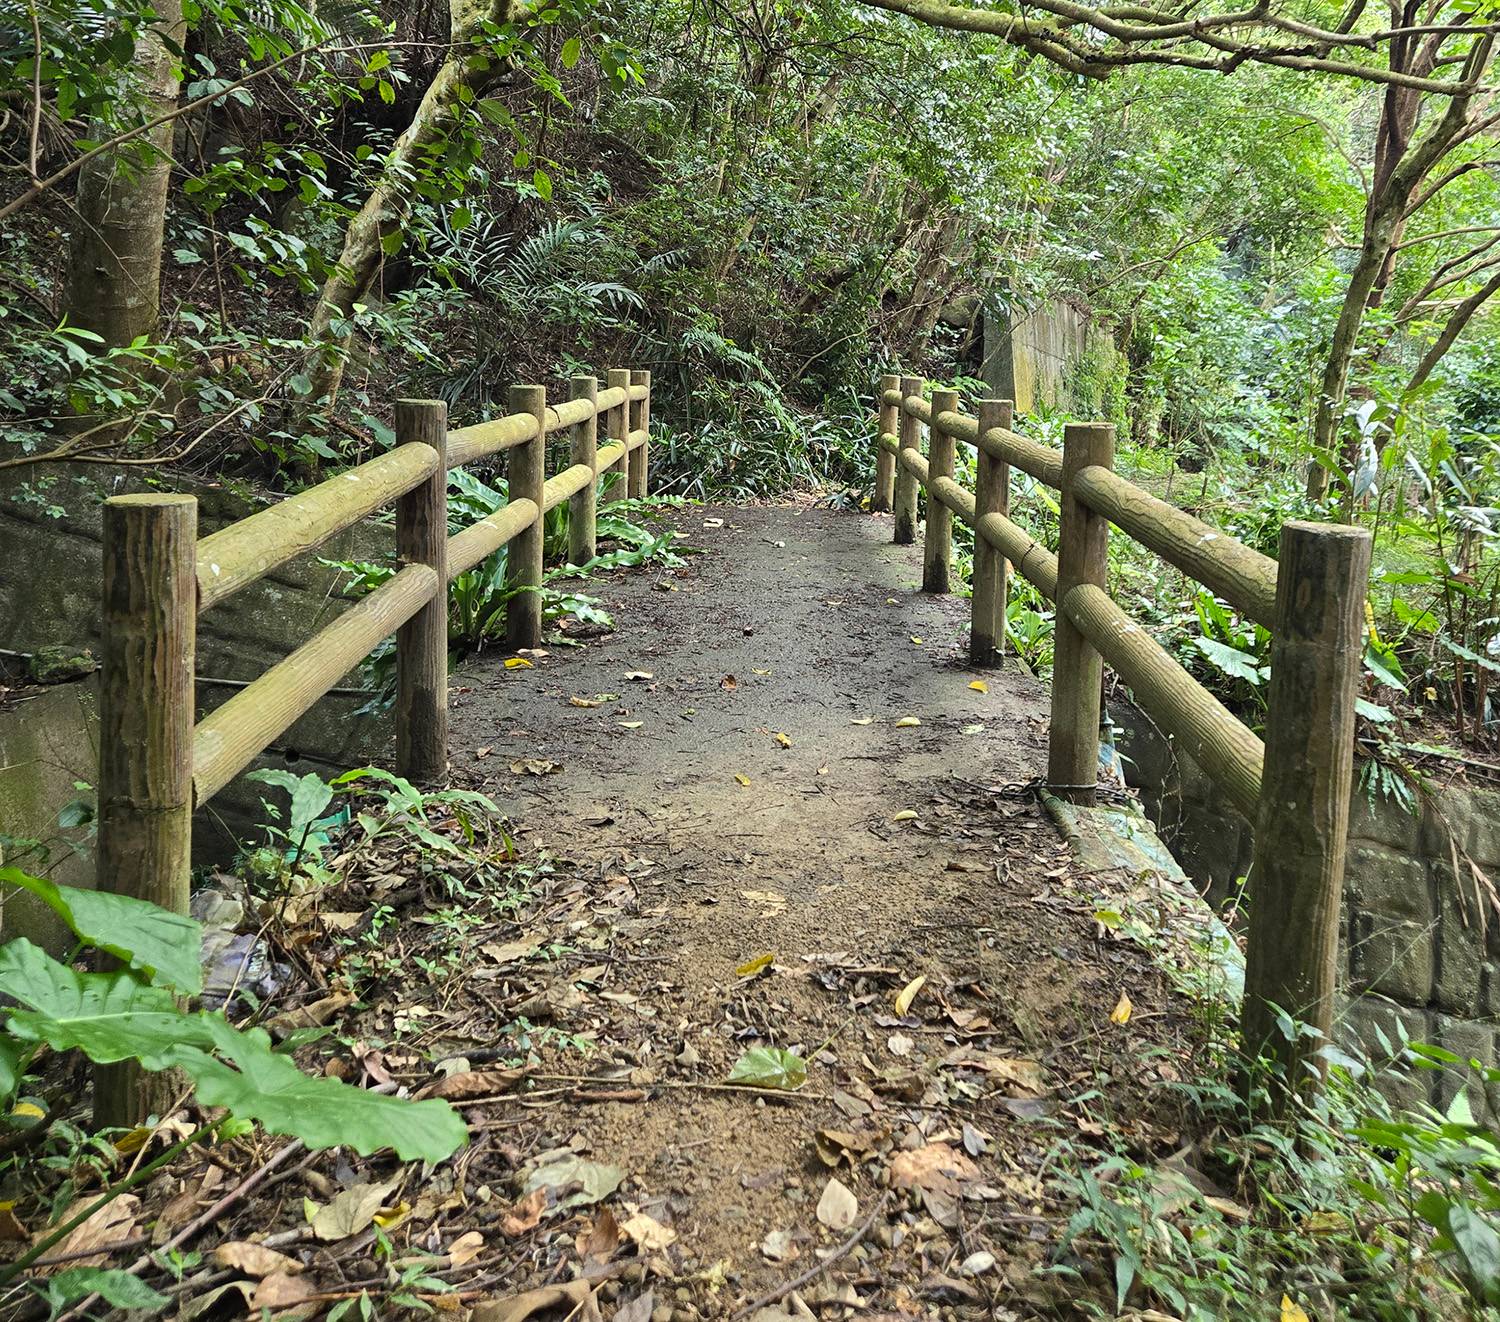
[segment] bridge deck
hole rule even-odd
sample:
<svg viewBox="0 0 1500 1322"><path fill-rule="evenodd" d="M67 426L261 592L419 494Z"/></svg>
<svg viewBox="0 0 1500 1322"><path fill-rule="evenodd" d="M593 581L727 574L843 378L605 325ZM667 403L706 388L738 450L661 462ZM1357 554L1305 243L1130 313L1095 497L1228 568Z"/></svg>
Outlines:
<svg viewBox="0 0 1500 1322"><path fill-rule="evenodd" d="M608 1088L649 1088L640 1102L575 1102L535 1113L527 1141L544 1147L582 1141L592 1158L627 1170L626 1196L678 1231L674 1265L685 1272L727 1259L739 1281L729 1303L815 1263L814 1248L833 1241L813 1214L829 1172L815 1155L814 1132L826 1126L909 1147L971 1125L990 1138L978 1174L998 1202L966 1202L957 1215L968 1229L996 1210L1014 1218L972 1240L1026 1260L1048 1247L1026 1216L1043 1208L1037 1172L1056 1135L1038 1116L1065 1113L1065 1099L1091 1069L1112 1071L1115 1107L1156 1080L1140 1051L1149 1026L1121 1031L1108 1018L1123 990L1146 1021L1168 995L1142 955L1123 944L1097 944L1093 898L1044 815L1025 800L995 791L1040 774L1045 765L1045 689L1013 666L979 675L963 662L964 601L921 596L917 549L889 545L889 521L807 506L687 510L677 516L690 544L705 548L683 571L622 574L596 588L618 625L610 636L509 671L491 654L455 675L454 779L492 793L518 821L524 852L555 857L525 930L564 945L557 962L527 968L535 986L550 982L555 1029L599 1042L587 1055L538 1038L545 1069L614 1079ZM798 1099L784 1105L717 1088L745 1048L772 1043L813 1053L830 1037ZM883 1256L895 1275L874 1294L886 1307L959 1248L955 1230L936 1228L939 1242ZM871 1211L881 1162L839 1176ZM892 998L919 974L928 980L904 1018ZM774 951L775 968L747 981L735 968ZM785 1261L763 1252L767 1234L793 1235ZM927 1211L952 1220L940 1199Z"/></svg>

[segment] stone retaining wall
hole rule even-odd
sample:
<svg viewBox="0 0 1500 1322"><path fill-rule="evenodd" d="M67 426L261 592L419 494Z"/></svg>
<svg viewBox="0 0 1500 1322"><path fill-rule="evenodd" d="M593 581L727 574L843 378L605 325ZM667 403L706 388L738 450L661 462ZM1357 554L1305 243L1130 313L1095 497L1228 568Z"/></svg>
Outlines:
<svg viewBox="0 0 1500 1322"><path fill-rule="evenodd" d="M1369 801L1356 775L1349 834L1340 957L1347 1000L1342 1018L1349 1041L1379 1055L1377 1026L1395 1041L1394 1022L1401 1021L1411 1039L1430 1042L1491 1065L1500 1065L1500 905L1490 888L1490 879L1500 879L1500 792L1450 776L1417 816L1391 800ZM1181 754L1130 704L1110 703L1129 784L1139 789L1147 811L1183 867L1217 905L1227 900L1249 867L1252 847L1251 827L1196 764ZM1436 1072L1429 1076L1432 1100L1445 1101L1452 1079ZM1500 1119L1500 1096L1484 1099L1476 1085L1473 1100Z"/></svg>

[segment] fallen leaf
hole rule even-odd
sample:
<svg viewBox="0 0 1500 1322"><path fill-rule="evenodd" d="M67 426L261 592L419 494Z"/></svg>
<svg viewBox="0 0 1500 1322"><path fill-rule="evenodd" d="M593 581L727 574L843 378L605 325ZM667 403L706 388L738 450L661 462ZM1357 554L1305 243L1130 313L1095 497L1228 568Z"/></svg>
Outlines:
<svg viewBox="0 0 1500 1322"><path fill-rule="evenodd" d="M992 1253L981 1250L973 1253L963 1260L960 1266L961 1274L968 1277L978 1276L992 1270L996 1264L996 1258Z"/></svg>
<svg viewBox="0 0 1500 1322"><path fill-rule="evenodd" d="M854 1221L858 1213L858 1201L854 1194L836 1178L830 1178L825 1186L816 1208L816 1217L821 1224L837 1232L847 1229Z"/></svg>
<svg viewBox="0 0 1500 1322"><path fill-rule="evenodd" d="M81 1251L131 1236L141 1202L135 1195L124 1194L104 1205L73 1229L52 1251L54 1256L71 1258L70 1267L98 1266L106 1260L104 1255L85 1254ZM65 1209L55 1221L60 1224L78 1213L94 1198L77 1199Z"/></svg>
<svg viewBox="0 0 1500 1322"><path fill-rule="evenodd" d="M732 674L726 674L721 681L721 687L727 691L734 691L738 686L738 679Z"/></svg>
<svg viewBox="0 0 1500 1322"><path fill-rule="evenodd" d="M592 1302L593 1286L588 1280L580 1279L563 1284L537 1288L508 1298L479 1304L473 1309L469 1322L523 1322L535 1314L548 1309L562 1308L570 1314L589 1315L584 1306ZM598 1318L596 1307L592 1312L592 1317Z"/></svg>
<svg viewBox="0 0 1500 1322"><path fill-rule="evenodd" d="M633 681L649 681L654 679L653 672L636 670L626 672L625 679Z"/></svg>
<svg viewBox="0 0 1500 1322"><path fill-rule="evenodd" d="M988 694L988 687L986 682L982 680L976 680L969 683L968 689L984 694Z"/></svg>
<svg viewBox="0 0 1500 1322"><path fill-rule="evenodd" d="M1127 994L1122 992L1114 1008L1111 1012L1109 1018L1111 1022L1120 1025L1126 1024L1129 1020L1133 1011L1133 1005Z"/></svg>
<svg viewBox="0 0 1500 1322"><path fill-rule="evenodd" d="M620 1228L614 1215L608 1207L602 1207L585 1233L579 1236L576 1247L583 1259L606 1263L618 1251L621 1241Z"/></svg>
<svg viewBox="0 0 1500 1322"><path fill-rule="evenodd" d="M259 1244L247 1241L232 1241L216 1246L212 1255L215 1264L255 1278L261 1278L278 1273L289 1276L299 1274L304 1270L304 1265L295 1259Z"/></svg>
<svg viewBox="0 0 1500 1322"><path fill-rule="evenodd" d="M450 1245L448 1251L449 1267L454 1268L461 1267L477 1258L484 1251L485 1243L483 1235L477 1231L469 1231L456 1238Z"/></svg>
<svg viewBox="0 0 1500 1322"><path fill-rule="evenodd" d="M825 764L819 766L816 771L816 775L821 776L827 776L829 773L829 767Z"/></svg>
<svg viewBox="0 0 1500 1322"><path fill-rule="evenodd" d="M541 936L529 936L503 943L486 943L480 947L481 953L494 962L500 964L506 964L518 961L535 953L543 944Z"/></svg>
<svg viewBox="0 0 1500 1322"><path fill-rule="evenodd" d="M268 1275L258 1283L248 1302L252 1315L263 1316L262 1309L274 1311L285 1309L304 1303L318 1293L318 1287L314 1282L283 1273Z"/></svg>
<svg viewBox="0 0 1500 1322"><path fill-rule="evenodd" d="M979 1178L979 1170L969 1157L945 1143L937 1142L913 1150L897 1152L890 1161L891 1186L900 1189L920 1189L952 1194L960 1192L962 1181Z"/></svg>
<svg viewBox="0 0 1500 1322"><path fill-rule="evenodd" d="M925 975L921 975L909 982L894 998L894 1006L897 1016L905 1016L919 993L927 981Z"/></svg>
<svg viewBox="0 0 1500 1322"><path fill-rule="evenodd" d="M513 1238L525 1233L538 1225L548 1203L548 1189L544 1186L537 1186L514 1204L510 1211L501 1218L501 1229L504 1234Z"/></svg>
<svg viewBox="0 0 1500 1322"><path fill-rule="evenodd" d="M766 911L765 916L774 916L784 911L787 902L785 896L778 892L766 890L745 890L740 893L744 899L753 904L763 906Z"/></svg>
<svg viewBox="0 0 1500 1322"><path fill-rule="evenodd" d="M742 786L747 787L751 785L751 779L746 775L742 773L734 773L734 780Z"/></svg>
<svg viewBox="0 0 1500 1322"><path fill-rule="evenodd" d="M871 716L851 719L850 724L858 726L866 726L872 724L874 718Z"/></svg>
<svg viewBox="0 0 1500 1322"><path fill-rule="evenodd" d="M325 1241L342 1240L367 1228L371 1225L389 1193L396 1187L400 1180L399 1176L385 1183L357 1183L339 1193L327 1205L316 1207L308 1218L315 1237Z"/></svg>
<svg viewBox="0 0 1500 1322"><path fill-rule="evenodd" d="M573 695L568 698L569 705L578 708L595 708L601 705L601 700L597 698L587 698L577 695Z"/></svg>
<svg viewBox="0 0 1500 1322"><path fill-rule="evenodd" d="M746 1051L736 1062L726 1082L742 1086L787 1091L794 1091L806 1081L806 1062L794 1053L780 1048L770 1047L758 1047Z"/></svg>
<svg viewBox="0 0 1500 1322"><path fill-rule="evenodd" d="M783 732L774 732L773 738L777 744L783 748L789 748L793 745L789 736Z"/></svg>
<svg viewBox="0 0 1500 1322"><path fill-rule="evenodd" d="M758 676L765 677L771 675L771 669L752 668L752 673Z"/></svg>
<svg viewBox="0 0 1500 1322"><path fill-rule="evenodd" d="M638 1246L642 1253L658 1252L677 1241L678 1235L676 1230L659 1222L644 1212L637 1212L619 1224L619 1231Z"/></svg>
<svg viewBox="0 0 1500 1322"><path fill-rule="evenodd" d="M644 721L621 721L616 723L622 728L632 730L642 728Z"/></svg>
<svg viewBox="0 0 1500 1322"><path fill-rule="evenodd" d="M897 1057L904 1057L910 1054L915 1045L914 1039L908 1036L900 1034L893 1034L888 1038L887 1045L889 1051Z"/></svg>
<svg viewBox="0 0 1500 1322"><path fill-rule="evenodd" d="M610 1322L648 1322L655 1307L653 1289L647 1289L642 1293L621 1304L614 1314Z"/></svg>
<svg viewBox="0 0 1500 1322"><path fill-rule="evenodd" d="M0 1202L0 1242L23 1243L30 1239L29 1233L14 1213L14 1201Z"/></svg>
<svg viewBox="0 0 1500 1322"><path fill-rule="evenodd" d="M505 659L504 666L507 669L533 668L533 663L529 660L523 657L516 656Z"/></svg>
<svg viewBox="0 0 1500 1322"><path fill-rule="evenodd" d="M916 645L922 645L924 641L921 637L912 634L911 638L911 642Z"/></svg>
<svg viewBox="0 0 1500 1322"><path fill-rule="evenodd" d="M334 993L305 1006L283 1012L268 1020L265 1027L277 1041L283 1040L293 1032L308 1028L325 1026L342 1010L355 1002L355 996L345 993Z"/></svg>
<svg viewBox="0 0 1500 1322"><path fill-rule="evenodd" d="M528 1193L536 1189L550 1189L555 1193L571 1186L579 1186L555 1204L559 1210L599 1202L615 1192L624 1181L626 1172L621 1168L587 1160L570 1151L547 1153L523 1173L523 1188Z"/></svg>
<svg viewBox="0 0 1500 1322"><path fill-rule="evenodd" d="M1288 1296L1283 1294L1280 1303L1280 1322L1309 1322L1308 1314Z"/></svg>
<svg viewBox="0 0 1500 1322"><path fill-rule="evenodd" d="M753 978L771 967L775 959L775 952L768 952L743 963L735 968L735 972L737 976L748 979Z"/></svg>
<svg viewBox="0 0 1500 1322"><path fill-rule="evenodd" d="M546 759L529 758L511 762L509 769L514 774L528 774L538 776L542 776L555 773L561 770L561 764Z"/></svg>
<svg viewBox="0 0 1500 1322"><path fill-rule="evenodd" d="M760 1246L761 1252L768 1260L775 1262L788 1262L798 1257L798 1251L792 1241L792 1233L787 1230L772 1230L764 1238Z"/></svg>
<svg viewBox="0 0 1500 1322"><path fill-rule="evenodd" d="M892 816L891 821L894 823L903 823L917 820L918 816L917 812L913 810L908 809L899 811Z"/></svg>
<svg viewBox="0 0 1500 1322"><path fill-rule="evenodd" d="M912 716L908 716L898 719L895 723L895 728L910 728L920 726L921 722L919 718Z"/></svg>

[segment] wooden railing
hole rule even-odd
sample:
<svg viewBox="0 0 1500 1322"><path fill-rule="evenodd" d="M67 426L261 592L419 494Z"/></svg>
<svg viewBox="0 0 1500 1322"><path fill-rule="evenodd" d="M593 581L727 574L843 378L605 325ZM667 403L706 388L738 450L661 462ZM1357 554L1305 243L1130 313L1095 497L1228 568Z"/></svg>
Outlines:
<svg viewBox="0 0 1500 1322"><path fill-rule="evenodd" d="M1249 916L1243 1033L1247 1051L1276 1060L1294 1089L1317 1076L1332 1022L1339 917L1355 735L1355 703L1363 649L1363 614L1371 550L1369 533L1353 527L1292 521L1283 527L1276 561L1141 489L1114 472L1114 428L1098 423L1067 425L1061 453L1014 432L1009 401L980 400L975 417L961 414L956 392L937 389L927 401L920 378L887 376L880 382L875 510L893 511L896 542L916 541L918 488L927 493L923 557L923 590L945 593L950 581L952 519L957 517L975 529L970 655L976 664L996 665L1004 637L1009 573L1019 572L1056 606L1047 782L1055 793L1074 802L1093 802L1098 768L1102 666L1107 660L1151 718L1206 770L1255 826L1254 862L1247 886ZM1129 535L1273 634L1265 740L1246 727L1108 595L1107 554L1110 526ZM1056 555L1009 518L1011 467L1060 492ZM978 449L976 492L963 489L953 478L955 440ZM1278 1008L1322 1035L1287 1038Z"/></svg>
<svg viewBox="0 0 1500 1322"><path fill-rule="evenodd" d="M384 454L199 540L195 497L180 495L133 495L108 499L104 505L98 844L99 886L187 912L192 816L383 640L397 635L396 768L418 784L440 781L447 767L447 584L492 553L508 545L507 583L518 590L507 604L506 639L512 649L538 646L542 634L543 516L562 501L569 501L569 560L582 565L595 555L596 478L613 468L623 472L630 497L648 492L650 372L614 369L602 391L595 377L573 377L569 401L550 407L543 386L513 386L508 416L450 431L444 402L400 401L395 412L396 447ZM394 501L398 572L195 725L194 660L197 615ZM509 451L508 504L451 537L448 531L447 470ZM136 1124L151 1107L146 1082L132 1065L101 1070L95 1109L111 1123ZM571 427L571 464L550 478L544 472L548 436ZM607 443L597 443L602 419Z"/></svg>

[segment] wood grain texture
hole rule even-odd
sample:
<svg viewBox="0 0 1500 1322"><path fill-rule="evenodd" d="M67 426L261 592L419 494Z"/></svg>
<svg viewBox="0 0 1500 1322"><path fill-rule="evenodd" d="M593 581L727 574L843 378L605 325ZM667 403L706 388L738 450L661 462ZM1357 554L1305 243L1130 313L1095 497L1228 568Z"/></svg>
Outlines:
<svg viewBox="0 0 1500 1322"><path fill-rule="evenodd" d="M542 606L540 589L543 570L543 521L539 518L520 530L510 542L507 556L506 585L514 591L506 606L506 644L512 650L535 648L541 643ZM544 508L545 489L546 416L547 412L545 387L537 385L512 385L509 398L511 412L528 414L536 420L536 432L530 441L510 452L508 489L510 501L530 500L539 510Z"/></svg>
<svg viewBox="0 0 1500 1322"><path fill-rule="evenodd" d="M1009 561L982 535L975 540L971 588L970 660L973 665L988 667L998 665L1003 654L1008 593ZM975 499L975 523L990 513L1009 517L1009 465L978 446ZM989 399L980 401L975 421L978 436L994 429L1009 429L1012 418L1011 401Z"/></svg>
<svg viewBox="0 0 1500 1322"><path fill-rule="evenodd" d="M386 505L431 477L440 461L438 452L431 444L411 442L239 521L200 541L195 555L199 610L205 610L297 556L317 549L330 537Z"/></svg>
<svg viewBox="0 0 1500 1322"><path fill-rule="evenodd" d="M607 371L609 394L618 389L621 393L620 403L612 408L606 418L606 433L611 443L618 443L622 448L616 462L605 466L604 471L614 471L620 474L621 480L614 488L614 498L618 499L628 494L628 457L626 442L629 433L631 409L629 402L630 380L630 369L614 368Z"/></svg>
<svg viewBox="0 0 1500 1322"><path fill-rule="evenodd" d="M598 380L592 376L574 376L570 384L574 399L589 404L588 415L574 424L570 439L570 458L574 466L586 466L589 477L569 498L568 544L568 559L571 564L581 566L593 559L596 553L596 508L597 486L595 481L597 446Z"/></svg>
<svg viewBox="0 0 1500 1322"><path fill-rule="evenodd" d="M449 581L464 571L473 567L501 547L507 545L515 536L538 519L539 507L531 500L509 502L490 515L449 538L447 557L447 570Z"/></svg>
<svg viewBox="0 0 1500 1322"><path fill-rule="evenodd" d="M924 532L922 590L927 593L944 594L950 591L953 511L945 502L928 499ZM943 480L953 481L955 450L952 432L939 424L929 428L929 492ZM959 397L955 390L934 390L931 405L935 417L957 413Z"/></svg>
<svg viewBox="0 0 1500 1322"><path fill-rule="evenodd" d="M397 773L422 786L440 785L446 778L448 758L448 629L446 552L448 543L446 442L447 436L447 405L442 401L398 400L394 411L397 441L426 443L438 454L438 464L432 475L398 500L396 511L397 558L402 566L427 565L445 588L401 626L397 633L397 686L395 708Z"/></svg>
<svg viewBox="0 0 1500 1322"><path fill-rule="evenodd" d="M1100 653L1064 612L1058 612L1055 629L1048 780L1055 794L1075 803L1093 804L1098 770L1098 743L1102 677ZM1070 424L1066 427L1060 505L1058 565L1058 598L1061 602L1078 584L1090 584L1104 590L1107 585L1108 522L1079 501L1070 488L1073 475L1088 466L1113 467L1113 428L1106 424Z"/></svg>
<svg viewBox="0 0 1500 1322"><path fill-rule="evenodd" d="M1279 1106L1319 1083L1327 1064L1316 1054L1329 1039L1334 1011L1337 948L1352 780L1356 700L1364 646L1364 616L1371 552L1370 533L1353 527L1292 521L1282 527L1269 687L1264 782L1255 820L1255 853L1247 886L1250 903L1243 1038L1248 1059L1263 1055L1280 1068L1281 1086L1272 1090ZM1277 1007L1316 1031L1289 1041L1278 1027Z"/></svg>
<svg viewBox="0 0 1500 1322"><path fill-rule="evenodd" d="M195 568L197 503L190 495L119 496L105 501L103 515L97 870L99 888L150 902L182 915L188 911L191 840L195 642L197 613ZM129 1061L96 1069L94 1108L96 1124L132 1127L152 1113L165 1114L181 1084L173 1074L151 1074Z"/></svg>
<svg viewBox="0 0 1500 1322"><path fill-rule="evenodd" d="M651 374L649 370L636 369L631 371L631 382L633 387L643 387L645 392L635 405L636 412L630 428L632 432L639 431L645 434L646 440L638 448L631 451L628 462L628 492L632 499L643 499L649 492L649 462L650 390Z"/></svg>
<svg viewBox="0 0 1500 1322"><path fill-rule="evenodd" d="M893 543L904 545L914 544L916 539L918 484L911 472L898 463L894 486L894 514ZM900 416L900 449L920 454L922 425L918 417L903 404ZM921 377L907 376L901 378L900 389L903 399L924 403L921 396L926 384Z"/></svg>
<svg viewBox="0 0 1500 1322"><path fill-rule="evenodd" d="M872 512L891 512L894 503L895 457L877 444L875 481L870 508ZM877 438L888 433L896 434L899 422L899 405L888 399L891 392L899 392L900 376L888 374L881 377L877 395L878 410L877 419Z"/></svg>
<svg viewBox="0 0 1500 1322"><path fill-rule="evenodd" d="M1089 467L1076 474L1073 488L1079 499L1121 529L1260 624L1274 627L1277 562L1221 531L1145 491L1104 467Z"/></svg>

